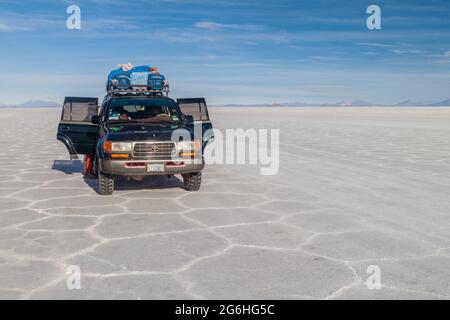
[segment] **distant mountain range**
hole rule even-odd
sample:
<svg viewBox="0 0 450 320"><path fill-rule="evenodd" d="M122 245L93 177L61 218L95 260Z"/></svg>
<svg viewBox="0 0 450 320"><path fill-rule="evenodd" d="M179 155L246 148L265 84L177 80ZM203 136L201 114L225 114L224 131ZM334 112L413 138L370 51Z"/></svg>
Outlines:
<svg viewBox="0 0 450 320"><path fill-rule="evenodd" d="M296 102L282 103L264 104L242 105L235 104L215 105L221 107L237 107L241 106L252 107L370 107L375 106L398 107L415 106L434 107L450 107L450 99L449 99L434 103L430 103L416 102L410 100L406 100L395 104L386 105L386 104L373 103L361 100L357 100L346 102L342 101L337 103L314 103Z"/></svg>
<svg viewBox="0 0 450 320"><path fill-rule="evenodd" d="M403 101L395 105L396 106L450 106L450 99L448 99L435 103L429 104L418 102L413 102L409 100Z"/></svg>
<svg viewBox="0 0 450 320"><path fill-rule="evenodd" d="M16 105L0 105L0 107L5 107L24 108L30 108L49 107L61 107L61 104L52 101L34 100L32 101L28 101L24 103Z"/></svg>
<svg viewBox="0 0 450 320"><path fill-rule="evenodd" d="M368 107L375 106L398 107L414 106L435 107L450 107L450 98L436 103L426 103L407 100L391 105L373 103L361 100L357 100L346 102L344 101L336 103L316 103L294 102L284 103L262 104L234 104L214 105L212 106L225 107L237 107L241 106L252 107ZM52 108L61 107L61 104L53 101L35 100L16 105L4 105L0 104L0 107L29 108L52 107Z"/></svg>

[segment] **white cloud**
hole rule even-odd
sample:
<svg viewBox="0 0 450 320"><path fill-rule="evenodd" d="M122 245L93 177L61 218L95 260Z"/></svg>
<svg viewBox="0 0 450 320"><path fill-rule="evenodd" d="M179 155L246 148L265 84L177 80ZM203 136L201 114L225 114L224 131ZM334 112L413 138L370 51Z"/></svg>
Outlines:
<svg viewBox="0 0 450 320"><path fill-rule="evenodd" d="M26 31L31 29L26 27L25 26L15 25L13 23L9 22L0 21L0 33L3 32L11 32Z"/></svg>
<svg viewBox="0 0 450 320"><path fill-rule="evenodd" d="M202 22L196 22L194 26L198 28L210 30L220 30L231 26L212 22L208 21L204 21Z"/></svg>
<svg viewBox="0 0 450 320"><path fill-rule="evenodd" d="M372 42L370 43L364 42L360 43L358 43L358 45L363 46L367 46L383 48L390 48L395 47L395 46L391 44L380 43Z"/></svg>
<svg viewBox="0 0 450 320"><path fill-rule="evenodd" d="M411 54L420 55L426 54L428 51L413 49L404 48L409 46L410 45L404 44L391 44L372 42L362 42L357 44L361 46L366 46L384 49L389 50L397 55Z"/></svg>
<svg viewBox="0 0 450 320"><path fill-rule="evenodd" d="M442 63L446 64L450 63L450 50L447 51L442 53L436 54L432 54L428 56L432 58L438 58L434 60L434 61L438 63Z"/></svg>
<svg viewBox="0 0 450 320"><path fill-rule="evenodd" d="M427 52L422 50L417 50L401 49L395 49L391 51L398 55L405 54L423 54Z"/></svg>
<svg viewBox="0 0 450 320"><path fill-rule="evenodd" d="M236 25L225 25L206 22L199 27L197 22L194 28L170 28L152 32L146 35L153 40L157 40L174 43L187 43L224 42L228 43L237 42L250 45L256 45L263 42L269 42L279 44L286 44L295 40L299 37L296 34L282 31L258 30L252 30L250 26L245 30L246 26ZM229 28L226 30L223 28Z"/></svg>
<svg viewBox="0 0 450 320"><path fill-rule="evenodd" d="M202 29L204 29L212 31L227 30L241 30L254 31L262 28L261 27L261 26L250 24L223 24L210 21L201 21L196 23L195 22L194 27Z"/></svg>
<svg viewBox="0 0 450 320"><path fill-rule="evenodd" d="M8 12L10 13L3 13L2 19L0 19L0 33L28 31L40 31L45 30L58 32L59 31L67 31L65 23L66 16L53 15L49 14L35 14L31 16L23 14ZM100 32L99 35L104 36L105 32L112 30L117 31L134 32L140 29L139 25L135 23L136 21L133 17L121 16L112 16L105 18L98 18L82 19L82 31L92 32L96 31Z"/></svg>

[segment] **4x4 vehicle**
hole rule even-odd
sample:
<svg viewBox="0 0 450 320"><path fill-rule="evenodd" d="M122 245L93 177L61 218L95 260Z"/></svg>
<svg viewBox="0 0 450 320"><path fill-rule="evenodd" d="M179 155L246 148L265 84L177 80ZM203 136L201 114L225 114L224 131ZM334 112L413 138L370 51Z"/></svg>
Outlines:
<svg viewBox="0 0 450 320"><path fill-rule="evenodd" d="M151 175L163 175L172 176L176 174L182 174L185 190L198 191L201 183L201 172L204 167L203 150L212 137L212 126L204 98L179 99L176 101L161 94L138 92L131 92L123 94L108 94L99 108L97 98L65 97L60 123L58 127L57 139L65 144L72 159L78 159L78 155L85 155L83 175L98 177L98 192L103 195L113 194L115 179L119 176L125 176L138 180Z"/></svg>

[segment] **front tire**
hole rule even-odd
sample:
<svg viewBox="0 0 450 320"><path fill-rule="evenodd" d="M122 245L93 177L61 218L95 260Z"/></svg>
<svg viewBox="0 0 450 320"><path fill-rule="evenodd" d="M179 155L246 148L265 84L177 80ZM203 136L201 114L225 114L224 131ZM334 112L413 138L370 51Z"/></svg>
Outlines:
<svg viewBox="0 0 450 320"><path fill-rule="evenodd" d="M98 190L100 195L112 195L114 190L114 179L111 177L105 175L101 172L99 170L98 175Z"/></svg>
<svg viewBox="0 0 450 320"><path fill-rule="evenodd" d="M194 173L183 174L182 176L183 178L184 186L185 190L190 191L197 191L200 189L201 183L201 172L196 172Z"/></svg>

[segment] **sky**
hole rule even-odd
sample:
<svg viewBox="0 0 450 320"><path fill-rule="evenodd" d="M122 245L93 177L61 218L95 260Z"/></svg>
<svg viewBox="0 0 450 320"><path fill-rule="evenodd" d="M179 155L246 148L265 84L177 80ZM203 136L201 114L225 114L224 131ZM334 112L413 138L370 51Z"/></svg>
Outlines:
<svg viewBox="0 0 450 320"><path fill-rule="evenodd" d="M259 0L140 0L126 1L112 0L60 1L54 0L0 1L0 104L18 104L30 100L50 100L62 103L64 96L104 96L107 73L121 63L158 66L161 73L170 80L173 97L206 97L210 104L248 104L294 102L321 103L360 100L383 104L391 104L406 100L434 102L450 98L450 0ZM66 27L67 7L74 4L81 8L81 30L70 30ZM366 11L369 5L378 5L381 9L381 30L369 30L365 24L369 15Z"/></svg>

